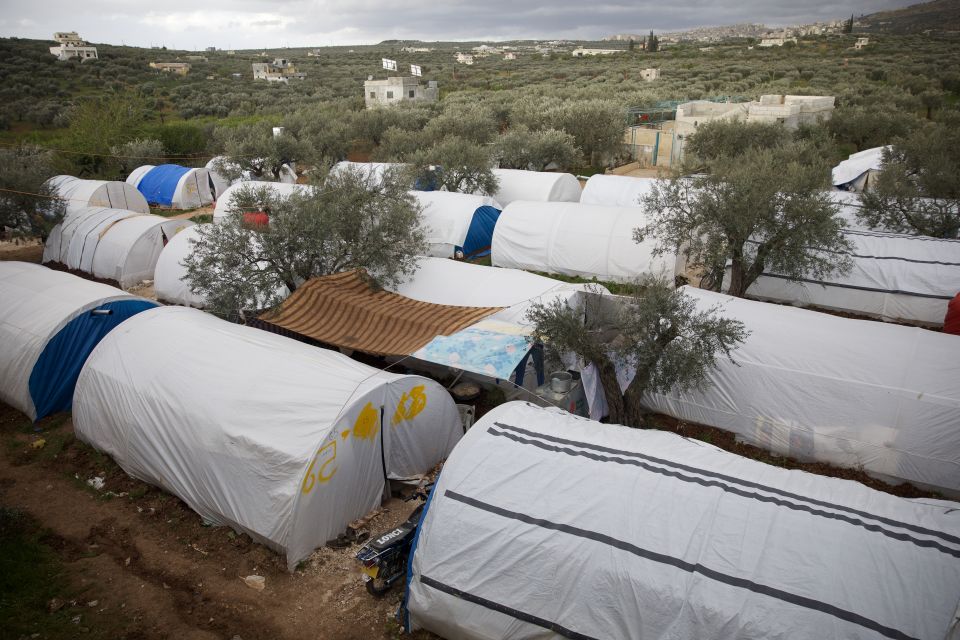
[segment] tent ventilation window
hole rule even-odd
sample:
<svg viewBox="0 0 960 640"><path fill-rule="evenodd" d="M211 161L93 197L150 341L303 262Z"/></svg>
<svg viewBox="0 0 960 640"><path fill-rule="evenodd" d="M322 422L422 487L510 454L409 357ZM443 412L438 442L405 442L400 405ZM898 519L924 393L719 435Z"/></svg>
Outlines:
<svg viewBox="0 0 960 640"><path fill-rule="evenodd" d="M95 309L91 311L91 315L98 316L107 316L112 315L113 311L112 309Z"/></svg>

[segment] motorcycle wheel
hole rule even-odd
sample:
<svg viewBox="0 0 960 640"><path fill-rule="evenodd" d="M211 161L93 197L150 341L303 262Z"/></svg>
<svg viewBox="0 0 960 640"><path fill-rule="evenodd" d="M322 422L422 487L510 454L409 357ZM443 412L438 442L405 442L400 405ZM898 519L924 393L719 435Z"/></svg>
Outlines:
<svg viewBox="0 0 960 640"><path fill-rule="evenodd" d="M365 582L366 588L369 594L376 597L381 597L387 593L390 589L390 585L384 581L379 579L370 579Z"/></svg>

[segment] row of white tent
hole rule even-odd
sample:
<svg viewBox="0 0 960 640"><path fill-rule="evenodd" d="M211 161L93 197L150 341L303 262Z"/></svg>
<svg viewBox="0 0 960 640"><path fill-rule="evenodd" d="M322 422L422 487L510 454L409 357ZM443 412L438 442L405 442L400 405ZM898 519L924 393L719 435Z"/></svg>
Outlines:
<svg viewBox="0 0 960 640"><path fill-rule="evenodd" d="M494 265L608 281L628 281L649 272L669 279L684 272L684 257L673 254L654 255L656 240L650 236L639 244L633 242L632 231L648 222L638 201L652 188L655 180L598 174L587 181L580 202L513 201L486 226ZM943 322L947 302L956 294L960 275L960 241L940 240L850 228L844 233L853 246L849 255L854 268L846 274L837 274L817 280L795 281L773 272L763 275L747 293L766 300L853 312L872 317L937 326ZM424 222L431 248L430 255L451 257L462 244L480 206L501 207L500 202L466 194L412 191L424 210ZM855 193L830 192L845 217L855 221ZM234 185L221 198L214 213L215 221L223 218L232 205L232 193L244 185ZM270 183L245 183L251 185L265 185L282 195L307 186ZM352 164L349 168L380 176L391 166Z"/></svg>
<svg viewBox="0 0 960 640"><path fill-rule="evenodd" d="M31 403L24 378L5 373L33 368L30 378L67 383L78 438L111 455L127 473L177 495L206 520L235 529L285 555L289 568L380 503L385 480L417 477L442 459L448 459L423 517L412 557L406 601L408 628L424 627L445 637L498 638L506 635L623 638L650 636L766 638L784 631L801 638L947 638L955 627L960 584L960 512L951 501L900 499L853 482L771 467L674 434L604 425L556 410L509 402L486 415L464 437L455 406L443 387L425 378L378 371L331 351L222 321L192 309L155 306L118 290L26 263L0 263L0 290L16 304L1 307L0 398L20 408ZM498 303L543 286L535 275L432 259L488 273L500 284L512 272L518 281ZM810 403L810 395L794 391L793 409Z"/></svg>
<svg viewBox="0 0 960 640"><path fill-rule="evenodd" d="M259 330L229 323L194 309L160 306L117 289L33 264L0 261L0 386L0 398L33 418L72 408L77 437L112 456L129 475L171 491L209 522L231 526L285 555L290 570L318 546L342 533L348 523L378 507L386 480L418 478L446 458L464 431L457 409L446 389L430 379L378 370L336 353Z"/></svg>
<svg viewBox="0 0 960 640"><path fill-rule="evenodd" d="M909 481L954 492L960 491L960 407L960 343L955 337L916 328L844 318L789 307L739 299L687 287L683 290L705 310L719 303L724 314L743 321L752 335L734 353L735 365L722 361L702 389L683 394L648 398L648 406L674 417L722 428L761 447L798 458L866 468L869 472L898 481ZM488 267L436 258L423 258L417 272L393 291L423 302L462 306L501 306L506 308L489 319L526 327L525 313L532 302L558 298L576 305L575 297L587 290L584 285L568 284L517 269ZM169 293L159 266L155 286L160 300L192 304ZM185 291L182 269L171 284ZM185 242L189 235L177 237L167 250Z"/></svg>
<svg viewBox="0 0 960 640"><path fill-rule="evenodd" d="M838 207L846 227L843 233L853 248L847 253L853 268L845 274L832 274L816 280L808 279L795 280L775 272L766 272L747 291L748 296L770 301L846 311L880 319L935 326L942 325L948 303L960 290L960 240L941 239L871 230L858 223L859 196L846 191L831 191L827 194ZM581 203L642 211L641 200L657 182L653 179L597 174L589 179L584 189ZM570 235L582 232L578 229Z"/></svg>

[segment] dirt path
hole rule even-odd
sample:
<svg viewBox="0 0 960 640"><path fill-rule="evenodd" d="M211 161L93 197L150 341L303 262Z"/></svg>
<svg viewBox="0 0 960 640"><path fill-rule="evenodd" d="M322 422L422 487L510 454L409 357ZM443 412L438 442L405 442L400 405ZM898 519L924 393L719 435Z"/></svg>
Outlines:
<svg viewBox="0 0 960 640"><path fill-rule="evenodd" d="M298 638L364 639L396 637L399 628L391 619L402 593L398 588L379 601L366 594L355 560L356 545L340 550L321 548L292 575L277 554L225 528L204 527L198 516L175 498L129 477L111 461L74 439L70 418L62 413L42 421L43 432L35 433L22 414L0 404L0 435L5 440L0 462L0 504L25 511L51 532L48 537L75 584L85 589L83 601L97 601L94 608L80 602L70 614L82 615L82 626L94 633L99 627L122 628L124 638L232 639L239 635L243 640ZM374 533L395 525L406 517L415 504L393 499L386 506L389 510L369 525ZM266 577L266 587L261 593L248 587L240 577L252 574ZM104 477L105 485L99 492L85 485L87 478ZM38 450L31 445L41 437L47 444Z"/></svg>

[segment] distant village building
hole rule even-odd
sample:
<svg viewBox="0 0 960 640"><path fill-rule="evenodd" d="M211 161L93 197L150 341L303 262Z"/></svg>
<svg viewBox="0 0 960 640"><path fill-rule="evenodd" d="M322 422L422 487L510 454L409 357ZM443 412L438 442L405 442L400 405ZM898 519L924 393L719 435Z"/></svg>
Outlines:
<svg viewBox="0 0 960 640"><path fill-rule="evenodd" d="M320 49L314 49L305 54L309 57L319 57L323 54L322 53Z"/></svg>
<svg viewBox="0 0 960 640"><path fill-rule="evenodd" d="M625 50L621 49L589 49L581 47L578 47L571 52L572 57L580 57L604 55L611 55L621 53Z"/></svg>
<svg viewBox="0 0 960 640"><path fill-rule="evenodd" d="M516 60L517 58L517 54L513 52L505 52L503 58L505 60Z"/></svg>
<svg viewBox="0 0 960 640"><path fill-rule="evenodd" d="M152 62L148 65L154 69L162 72L175 74L183 76L187 75L191 68L190 63L176 62Z"/></svg>
<svg viewBox="0 0 960 640"><path fill-rule="evenodd" d="M183 57L187 60L202 62L207 62L208 60L207 56L195 55L187 55Z"/></svg>
<svg viewBox="0 0 960 640"><path fill-rule="evenodd" d="M400 52L409 53L423 53L432 52L434 48L426 47L403 47Z"/></svg>
<svg viewBox="0 0 960 640"><path fill-rule="evenodd" d="M474 61L474 58L472 54L466 54L459 52L456 55L456 62L467 65L473 65Z"/></svg>
<svg viewBox="0 0 960 640"><path fill-rule="evenodd" d="M497 52L497 49L498 48L483 44L472 48L473 55L477 57L484 57L492 54Z"/></svg>
<svg viewBox="0 0 960 640"><path fill-rule="evenodd" d="M869 45L869 37L858 37L854 45L855 49L859 50Z"/></svg>
<svg viewBox="0 0 960 640"><path fill-rule="evenodd" d="M284 58L277 58L271 63L252 63L253 76L254 80L265 80L268 82L288 83L290 79L295 79L302 80L306 78L306 74L302 72L298 72L295 66L288 60Z"/></svg>
<svg viewBox="0 0 960 640"><path fill-rule="evenodd" d="M209 46L211 47L206 47L205 51L208 52L216 52L217 50L218 49L214 46Z"/></svg>
<svg viewBox="0 0 960 640"><path fill-rule="evenodd" d="M681 104L677 107L674 126L677 133L686 134L694 132L698 126L706 122L721 120L741 120L751 122L779 122L789 129L795 129L802 124L815 123L819 120L827 120L831 117L835 104L835 96L825 96L763 95L759 101L741 103L719 103L707 101L695 101Z"/></svg>
<svg viewBox="0 0 960 640"><path fill-rule="evenodd" d="M640 71L640 78L645 81L651 81L659 79L661 76L661 70L658 68L647 68Z"/></svg>
<svg viewBox="0 0 960 640"><path fill-rule="evenodd" d="M405 101L417 101L436 102L440 96L437 81L429 81L426 87L420 84L420 79L416 77L390 77L386 79L374 80L371 76L364 84L364 93L366 108L389 105Z"/></svg>
<svg viewBox="0 0 960 640"><path fill-rule="evenodd" d="M98 59L98 55L96 47L88 46L86 42L75 32L55 32L53 39L59 43L58 46L49 48L49 52L61 61L69 60L75 58L79 59L83 62L92 59Z"/></svg>
<svg viewBox="0 0 960 640"><path fill-rule="evenodd" d="M788 42L797 43L797 39L794 37L769 37L767 38L763 38L757 46L762 47L782 46Z"/></svg>

